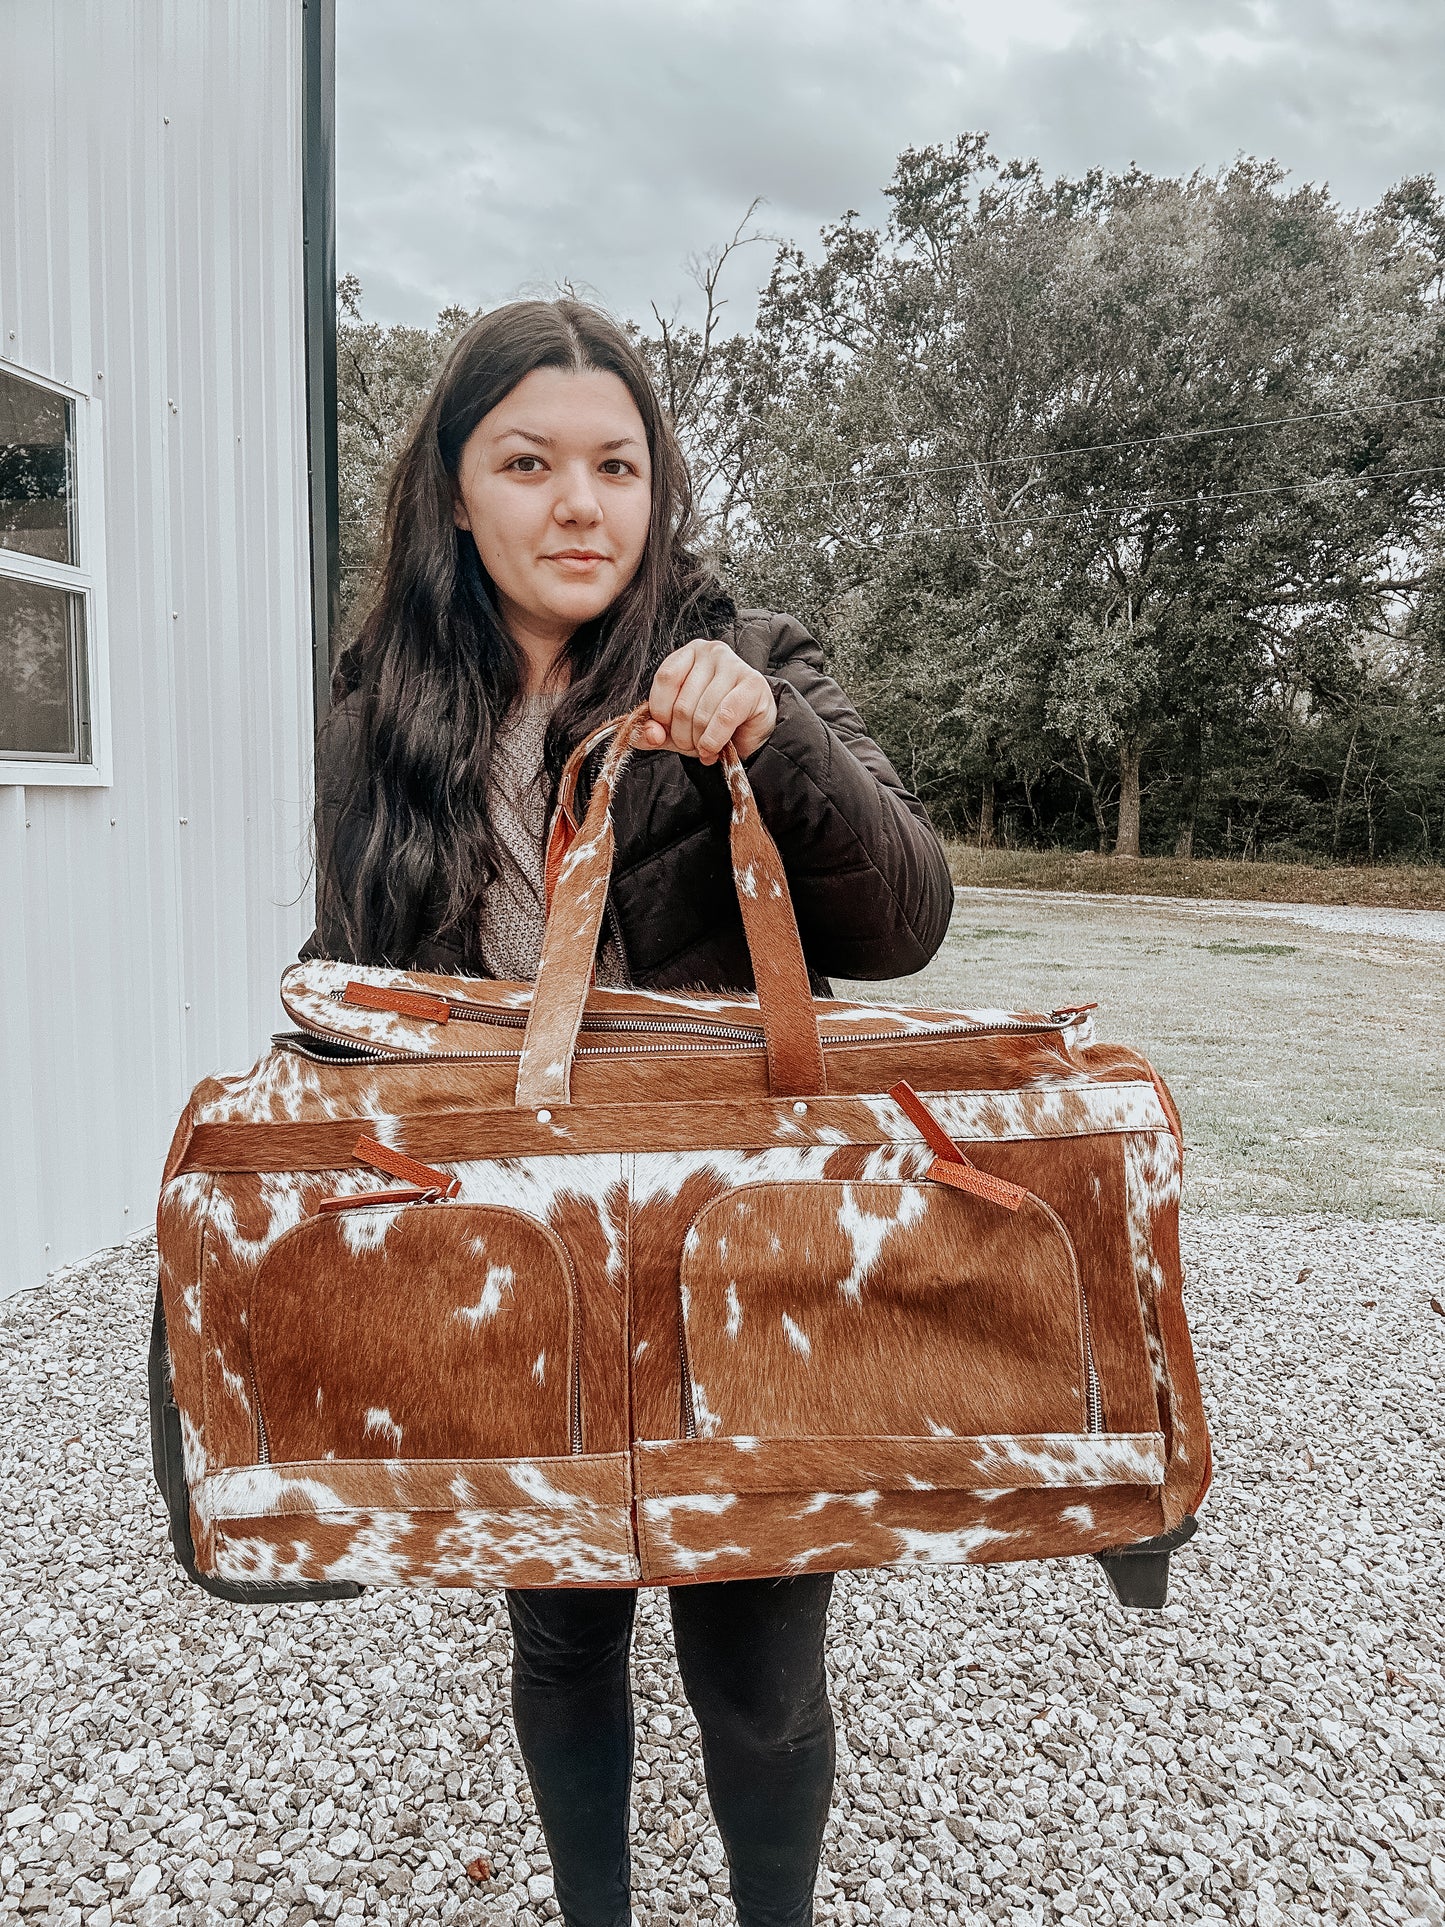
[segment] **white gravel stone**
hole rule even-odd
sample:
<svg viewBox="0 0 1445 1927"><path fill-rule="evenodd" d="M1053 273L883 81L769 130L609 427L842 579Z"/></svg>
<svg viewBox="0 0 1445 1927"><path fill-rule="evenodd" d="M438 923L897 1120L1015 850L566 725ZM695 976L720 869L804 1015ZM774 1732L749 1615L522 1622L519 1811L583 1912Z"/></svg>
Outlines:
<svg viewBox="0 0 1445 1927"><path fill-rule="evenodd" d="M1445 1921L1445 1777L1442 1773L1445 1497L1439 1408L1445 1349L1445 1226L1320 1218L1204 1218L1185 1224L1189 1303L1215 1436L1218 1474L1197 1541L1176 1560L1170 1605L1160 1614L1125 1614L1092 1562L840 1576L829 1643L840 1769L817 1904L818 1921L944 1927L986 1923L1224 1921L1251 1927ZM247 1609L215 1602L180 1580L150 1478L143 1373L154 1247L137 1240L0 1307L0 1655L0 1922L180 1927L321 1920L535 1926L558 1917L546 1852L509 1720L507 1625L500 1595L369 1593L356 1603ZM635 1908L640 1927L733 1918L723 1857L702 1788L696 1728L679 1688L662 1597L645 1591L638 1610ZM464 1868L480 1852L495 1876L478 1887Z"/></svg>

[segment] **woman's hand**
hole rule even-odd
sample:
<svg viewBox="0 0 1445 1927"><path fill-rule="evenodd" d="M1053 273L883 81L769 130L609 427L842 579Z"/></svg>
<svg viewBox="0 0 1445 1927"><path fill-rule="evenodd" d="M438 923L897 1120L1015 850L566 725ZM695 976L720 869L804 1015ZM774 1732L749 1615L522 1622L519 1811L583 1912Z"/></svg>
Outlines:
<svg viewBox="0 0 1445 1927"><path fill-rule="evenodd" d="M767 678L749 666L724 641L694 639L670 654L657 671L647 697L653 719L633 731L633 747L645 749L671 749L709 764L716 762L730 740L740 758L748 756L767 740L777 723L776 703Z"/></svg>

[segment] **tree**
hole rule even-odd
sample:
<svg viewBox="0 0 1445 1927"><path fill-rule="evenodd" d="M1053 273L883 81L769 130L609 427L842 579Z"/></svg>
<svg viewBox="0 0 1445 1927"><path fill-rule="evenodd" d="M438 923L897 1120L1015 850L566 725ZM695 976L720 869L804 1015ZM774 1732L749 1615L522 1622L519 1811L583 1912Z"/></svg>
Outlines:
<svg viewBox="0 0 1445 1927"><path fill-rule="evenodd" d="M1273 163L1242 162L1221 175L1162 181L1140 172L1046 182L1035 163L999 163L975 135L900 156L885 226L866 229L852 214L824 234L820 260L783 250L758 319L776 385L748 494L744 576L758 582L791 581L889 714L901 718L922 699L920 642L951 626L952 675L925 685L947 727L935 736L940 790L980 783L980 835L998 780L1030 786L1047 767L1086 794L1101 846L1136 856L1150 789L1180 853L1189 854L1214 775L1210 760L1264 710L1325 712L1363 650L1399 624L1402 599L1424 589L1421 560L1439 545L1439 477L1419 473L1440 450L1440 410L1390 406L1441 390L1440 235L1432 184L1410 183L1371 215L1350 217L1312 186L1287 192Z"/></svg>
<svg viewBox="0 0 1445 1927"><path fill-rule="evenodd" d="M1402 181L1373 208L1352 213L1315 186L1290 187L1270 160L1174 180L1131 170L1048 180L1035 161L997 159L980 133L900 155L879 225L845 212L811 253L781 244L751 331L725 327L725 276L753 233L754 203L727 241L690 263L702 310L696 326L653 303L649 322L629 324L689 455L709 549L742 599L795 610L814 629L875 733L944 827L973 837L1093 843L1125 860L1145 850L1440 857L1445 835L1445 205L1432 177ZM359 287L342 283L343 603L353 611L363 593L387 467L468 311L448 309L433 329L380 329L362 318Z"/></svg>
<svg viewBox="0 0 1445 1927"><path fill-rule="evenodd" d="M455 339L478 313L455 305L442 310L433 329L381 324L365 320L361 312L362 288L356 276L346 274L338 283L338 437L340 496L340 646L353 631L366 599L383 519L385 490L392 464Z"/></svg>

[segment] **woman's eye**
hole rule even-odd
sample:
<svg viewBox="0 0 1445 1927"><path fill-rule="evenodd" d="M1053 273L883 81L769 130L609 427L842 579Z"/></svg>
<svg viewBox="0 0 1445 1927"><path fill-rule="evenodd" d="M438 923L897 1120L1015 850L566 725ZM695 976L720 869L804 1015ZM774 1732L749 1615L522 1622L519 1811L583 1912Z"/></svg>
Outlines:
<svg viewBox="0 0 1445 1927"><path fill-rule="evenodd" d="M514 458L508 465L509 468L521 473L533 473L540 472L542 465L540 458L529 454L525 454ZM523 467L524 463L532 466Z"/></svg>
<svg viewBox="0 0 1445 1927"><path fill-rule="evenodd" d="M601 465L604 473L616 475L636 473L635 466L621 458L610 458Z"/></svg>

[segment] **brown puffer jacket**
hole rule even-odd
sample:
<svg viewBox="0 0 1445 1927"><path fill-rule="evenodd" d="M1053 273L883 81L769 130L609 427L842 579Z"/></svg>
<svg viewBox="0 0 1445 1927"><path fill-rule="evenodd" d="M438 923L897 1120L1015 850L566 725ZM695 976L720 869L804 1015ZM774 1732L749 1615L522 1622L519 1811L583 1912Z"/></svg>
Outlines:
<svg viewBox="0 0 1445 1927"><path fill-rule="evenodd" d="M826 674L819 643L793 617L745 609L720 634L748 664L768 676L778 707L773 735L744 762L760 811L784 862L815 994L831 995L830 976L874 981L909 974L925 966L943 942L954 896L944 851L921 803L907 791L842 689ZM754 981L731 875L728 796L721 768L676 753L638 751L622 779L614 811L616 854L607 912L635 985L656 989L752 990ZM353 696L340 705L324 738L318 781L317 840L320 877L338 860L344 871L350 835L343 785L360 712ZM354 961L323 887L317 929L300 955ZM462 973L461 952L452 942L419 938L414 956L390 961L439 972ZM604 751L599 744L579 781L578 810L586 808L590 770Z"/></svg>

